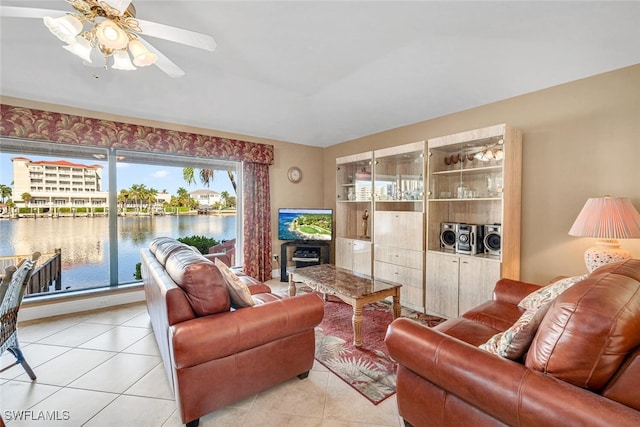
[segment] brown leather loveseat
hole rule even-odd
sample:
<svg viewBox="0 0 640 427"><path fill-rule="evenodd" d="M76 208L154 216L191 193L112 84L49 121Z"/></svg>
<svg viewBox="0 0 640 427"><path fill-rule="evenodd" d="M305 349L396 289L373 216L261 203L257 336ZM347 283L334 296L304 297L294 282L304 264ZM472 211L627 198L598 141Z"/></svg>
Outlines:
<svg viewBox="0 0 640 427"><path fill-rule="evenodd" d="M538 326L529 331L531 340L521 342L523 353L510 359L479 348L496 336L501 338L525 313L518 305L525 296L541 288L535 285L503 279L495 287L493 299L455 319L449 319L431 330L407 319L397 319L389 327L385 341L392 357L398 362L397 381L397 401L400 414L408 425L418 426L640 426L640 260L629 260L603 266L562 292L548 303L540 315Z"/></svg>
<svg viewBox="0 0 640 427"><path fill-rule="evenodd" d="M174 392L177 406L182 421L190 426L197 426L201 416L297 376L304 379L313 365L315 348L314 328L322 319L324 312L322 300L316 294L306 294L293 297L282 297L272 294L268 286L242 274L235 276L247 286L253 306L233 309L230 294L220 268L190 247L170 238L157 238L148 247L141 249L141 268L148 311L165 369Z"/></svg>

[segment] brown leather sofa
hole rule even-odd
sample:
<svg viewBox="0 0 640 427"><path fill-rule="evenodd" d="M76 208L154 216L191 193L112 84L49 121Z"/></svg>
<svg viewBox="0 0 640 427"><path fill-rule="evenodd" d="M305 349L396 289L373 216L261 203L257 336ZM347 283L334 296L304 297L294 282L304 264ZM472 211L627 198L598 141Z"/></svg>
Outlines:
<svg viewBox="0 0 640 427"><path fill-rule="evenodd" d="M510 360L478 348L495 334L510 327L524 312L517 306L522 298L537 289L537 285L502 279L495 287L493 299L455 319L448 320L433 328L427 328L407 319L397 319L389 326L385 341L391 355L399 364L397 372L397 399L399 411L406 425L421 426L640 426L640 260L630 260L603 266L559 295L551 304L534 334L533 339L525 355L516 360Z"/></svg>
<svg viewBox="0 0 640 427"><path fill-rule="evenodd" d="M142 271L147 307L164 366L174 393L181 420L189 426L197 426L201 416L249 396L294 377L305 378L313 365L315 348L314 328L322 319L324 312L322 300L316 294L306 294L288 298L272 294L268 286L242 274L237 275L248 287L255 305L232 310L229 294L223 276L215 264L188 246L170 238L157 238L148 247L141 249Z"/></svg>

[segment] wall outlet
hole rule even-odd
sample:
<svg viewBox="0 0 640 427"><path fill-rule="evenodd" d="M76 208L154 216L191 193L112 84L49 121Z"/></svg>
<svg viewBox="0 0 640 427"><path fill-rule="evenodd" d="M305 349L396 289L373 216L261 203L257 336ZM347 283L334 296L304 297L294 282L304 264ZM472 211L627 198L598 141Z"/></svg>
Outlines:
<svg viewBox="0 0 640 427"><path fill-rule="evenodd" d="M272 257L273 261L278 262L279 259L279 255L274 253L273 255L272 253Z"/></svg>

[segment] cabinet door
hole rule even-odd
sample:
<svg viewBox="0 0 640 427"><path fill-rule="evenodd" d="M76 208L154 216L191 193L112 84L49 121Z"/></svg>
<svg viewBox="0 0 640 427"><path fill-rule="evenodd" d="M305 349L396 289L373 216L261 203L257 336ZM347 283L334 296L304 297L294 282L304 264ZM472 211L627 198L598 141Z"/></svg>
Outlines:
<svg viewBox="0 0 640 427"><path fill-rule="evenodd" d="M352 239L341 238L339 237L335 239L336 246L335 259L335 265L338 267L350 270L352 269L353 261L353 243Z"/></svg>
<svg viewBox="0 0 640 427"><path fill-rule="evenodd" d="M458 316L458 291L459 269L459 257L454 255L432 252L427 253L427 264L425 300L425 307L427 312L439 315L448 318L453 318Z"/></svg>
<svg viewBox="0 0 640 427"><path fill-rule="evenodd" d="M377 211L376 211L374 225L375 230L374 233L376 244L383 246L395 247L415 250L419 251L423 251L423 238L424 234L423 227L423 212Z"/></svg>
<svg viewBox="0 0 640 427"><path fill-rule="evenodd" d="M374 265L374 274L376 278L403 285L400 291L401 299L401 304L410 308L422 311L424 309L423 298L423 270L405 267L380 261L376 261Z"/></svg>
<svg viewBox="0 0 640 427"><path fill-rule="evenodd" d="M465 257L460 257L459 290L459 314L462 314L491 299L493 290L497 281L500 279L500 264L498 261L481 258Z"/></svg>
<svg viewBox="0 0 640 427"><path fill-rule="evenodd" d="M361 273L367 275L371 275L371 266L372 262L371 255L372 257L371 243L367 241L353 240L352 243L352 271L357 273Z"/></svg>
<svg viewBox="0 0 640 427"><path fill-rule="evenodd" d="M423 263L424 253L421 251L417 251L406 249L375 245L375 261L381 261L386 263L399 265L415 269L423 270Z"/></svg>

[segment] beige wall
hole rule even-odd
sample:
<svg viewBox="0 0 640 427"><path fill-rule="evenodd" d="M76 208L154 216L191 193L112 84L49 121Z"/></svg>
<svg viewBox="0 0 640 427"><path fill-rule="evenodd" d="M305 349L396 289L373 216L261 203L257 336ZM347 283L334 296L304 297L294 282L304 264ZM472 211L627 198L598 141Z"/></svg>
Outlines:
<svg viewBox="0 0 640 427"><path fill-rule="evenodd" d="M325 204L335 207L335 158L353 153L412 142L500 123L506 123L523 130L523 184L521 274L522 280L542 283L558 275L574 275L586 273L582 257L583 251L594 243L594 239L569 237L568 231L587 198L608 195L629 197L640 211L640 64L619 70L457 113L369 136L330 147L325 150ZM623 247L631 252L634 257L640 258L640 239L620 241Z"/></svg>

